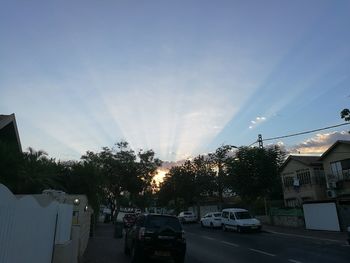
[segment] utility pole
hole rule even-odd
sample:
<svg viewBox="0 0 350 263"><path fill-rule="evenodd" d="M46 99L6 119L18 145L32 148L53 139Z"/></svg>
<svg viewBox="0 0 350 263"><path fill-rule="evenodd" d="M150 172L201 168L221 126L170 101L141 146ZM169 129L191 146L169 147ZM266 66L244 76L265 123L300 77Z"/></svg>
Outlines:
<svg viewBox="0 0 350 263"><path fill-rule="evenodd" d="M259 148L263 148L263 144L262 135L260 134L259 133L258 138Z"/></svg>

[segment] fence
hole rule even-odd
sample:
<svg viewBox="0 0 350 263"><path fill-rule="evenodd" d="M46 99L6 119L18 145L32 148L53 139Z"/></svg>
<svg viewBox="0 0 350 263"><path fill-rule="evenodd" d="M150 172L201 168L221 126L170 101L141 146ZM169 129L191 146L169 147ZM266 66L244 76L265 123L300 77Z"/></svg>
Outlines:
<svg viewBox="0 0 350 263"><path fill-rule="evenodd" d="M16 262L17 263L47 263L53 261L54 249L56 244L63 244L70 241L72 216L72 205L62 204L55 201L50 202L47 206L42 206L31 196L24 196L18 199L7 189L4 185L0 184L0 263Z"/></svg>
<svg viewBox="0 0 350 263"><path fill-rule="evenodd" d="M299 208L277 208L271 207L270 210L270 215L273 216L292 216L303 217L303 210Z"/></svg>

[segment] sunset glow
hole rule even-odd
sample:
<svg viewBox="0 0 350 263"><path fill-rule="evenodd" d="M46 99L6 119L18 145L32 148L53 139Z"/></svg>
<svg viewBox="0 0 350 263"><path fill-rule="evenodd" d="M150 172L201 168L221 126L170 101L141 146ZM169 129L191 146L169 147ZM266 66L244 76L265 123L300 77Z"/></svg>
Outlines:
<svg viewBox="0 0 350 263"><path fill-rule="evenodd" d="M160 167L157 171L157 174L153 177L153 181L154 179L158 185L160 183L163 182L163 180L168 171L169 170L165 170L161 168Z"/></svg>
<svg viewBox="0 0 350 263"><path fill-rule="evenodd" d="M6 2L0 10L0 30L2 38L0 45L0 114L16 114L23 150L30 146L47 151L53 158L78 160L87 150L96 151L122 140L127 140L135 151L152 148L161 160L176 161L207 152L211 152L224 143L239 146L249 145L257 140L258 133L267 138L338 124L341 120L339 114L342 109L349 107L350 66L349 1L283 1L223 1L219 4L214 1L148 1L145 5L132 1L108 1L103 4L92 1L60 1L56 3L45 1L27 4L15 0ZM283 139L284 146L292 147L315 136L311 134ZM345 130L334 129L326 133Z"/></svg>

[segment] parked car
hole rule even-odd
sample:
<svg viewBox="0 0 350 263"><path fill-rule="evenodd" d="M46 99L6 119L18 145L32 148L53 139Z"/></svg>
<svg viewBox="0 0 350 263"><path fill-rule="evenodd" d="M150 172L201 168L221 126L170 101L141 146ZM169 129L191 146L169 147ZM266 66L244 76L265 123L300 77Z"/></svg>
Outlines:
<svg viewBox="0 0 350 263"><path fill-rule="evenodd" d="M167 215L145 214L141 214L137 219L134 225L126 231L124 250L125 254L130 255L132 262L141 262L145 259L168 259L172 258L177 263L183 263L184 261L186 250L186 242L184 232L178 218L174 216Z"/></svg>
<svg viewBox="0 0 350 263"><path fill-rule="evenodd" d="M217 227L221 227L221 212L210 212L212 213L208 213L203 217L202 217L200 222L202 227L210 227L212 228Z"/></svg>
<svg viewBox="0 0 350 263"><path fill-rule="evenodd" d="M195 212L189 211L185 211L181 212L178 216L178 217L180 221L180 222L185 223L196 222L197 220L197 218L195 214L193 213Z"/></svg>
<svg viewBox="0 0 350 263"><path fill-rule="evenodd" d="M250 230L260 231L262 227L261 223L258 219L254 218L250 215L249 211L245 209L235 208L230 208L228 209L223 209L222 212L222 227L224 231L228 230L229 229L236 230L237 232L241 232L245 231Z"/></svg>

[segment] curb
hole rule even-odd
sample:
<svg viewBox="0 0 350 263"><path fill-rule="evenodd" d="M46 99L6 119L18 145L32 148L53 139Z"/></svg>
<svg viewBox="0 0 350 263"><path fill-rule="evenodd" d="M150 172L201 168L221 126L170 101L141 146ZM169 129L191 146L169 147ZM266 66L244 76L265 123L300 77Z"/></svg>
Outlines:
<svg viewBox="0 0 350 263"><path fill-rule="evenodd" d="M265 229L261 231L263 232L273 234L283 235L286 236L297 237L307 239L311 239L325 241L331 242L345 244L343 243L347 241L345 238L344 240L338 239L325 238L321 237L306 235L298 234L294 234L282 232L279 232Z"/></svg>

